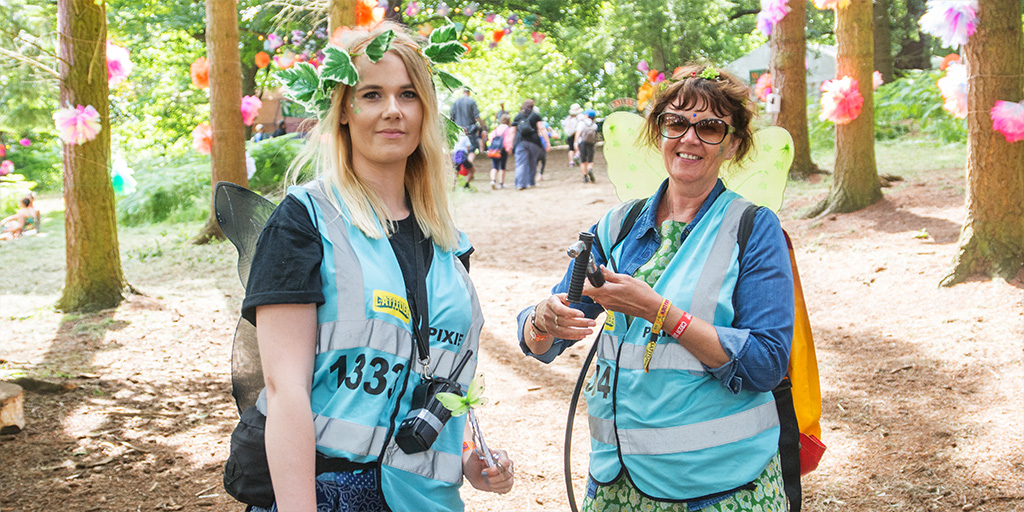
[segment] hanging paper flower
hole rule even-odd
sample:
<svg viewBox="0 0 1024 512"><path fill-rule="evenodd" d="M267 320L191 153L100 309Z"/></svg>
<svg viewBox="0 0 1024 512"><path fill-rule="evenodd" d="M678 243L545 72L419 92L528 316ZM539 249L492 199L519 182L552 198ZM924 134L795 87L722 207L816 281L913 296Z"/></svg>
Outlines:
<svg viewBox="0 0 1024 512"><path fill-rule="evenodd" d="M774 25L781 21L791 9L788 6L788 0L761 0L761 10L757 16L757 28L766 36L770 36Z"/></svg>
<svg viewBox="0 0 1024 512"><path fill-rule="evenodd" d="M427 23L420 26L418 32L422 37L428 38L433 30L432 24Z"/></svg>
<svg viewBox="0 0 1024 512"><path fill-rule="evenodd" d="M284 52L283 54L275 55L273 59L274 62L277 67L282 70L291 68L295 64L296 58L295 54L289 50Z"/></svg>
<svg viewBox="0 0 1024 512"><path fill-rule="evenodd" d="M254 60L255 64L259 69L263 69L267 67L271 60L270 55L263 51L261 51L255 54Z"/></svg>
<svg viewBox="0 0 1024 512"><path fill-rule="evenodd" d="M496 21L497 15L494 13L490 13L485 17L485 21L488 23L492 23Z"/></svg>
<svg viewBox="0 0 1024 512"><path fill-rule="evenodd" d="M437 15L442 16L447 16L450 11L450 7L445 3L443 2L436 7L436 11Z"/></svg>
<svg viewBox="0 0 1024 512"><path fill-rule="evenodd" d="M97 110L91 105L85 106L79 105L73 108L69 105L64 108L59 109L52 114L61 140L68 144L79 145L94 139L102 129L101 118Z"/></svg>
<svg viewBox="0 0 1024 512"><path fill-rule="evenodd" d="M2 144L0 144L0 158L6 156L6 145Z"/></svg>
<svg viewBox="0 0 1024 512"><path fill-rule="evenodd" d="M873 89L876 90L885 83L880 72L876 70L873 73Z"/></svg>
<svg viewBox="0 0 1024 512"><path fill-rule="evenodd" d="M864 100L863 96L859 93L858 82L851 77L847 76L840 79L827 80L821 87L823 92L821 99L822 110L819 119L824 120L829 120L838 125L850 123L859 116Z"/></svg>
<svg viewBox="0 0 1024 512"><path fill-rule="evenodd" d="M506 34L505 30L502 29L500 30L493 31L492 38L495 43L499 43Z"/></svg>
<svg viewBox="0 0 1024 512"><path fill-rule="evenodd" d="M814 0L814 4L819 10L832 9L837 10L840 8L844 8L850 4L850 0Z"/></svg>
<svg viewBox="0 0 1024 512"><path fill-rule="evenodd" d="M204 122L196 126L191 133L193 138L193 147L198 153L209 155L212 150L212 130L209 124Z"/></svg>
<svg viewBox="0 0 1024 512"><path fill-rule="evenodd" d="M639 88L637 98L638 110L643 110L654 95L654 87L649 81L645 81Z"/></svg>
<svg viewBox="0 0 1024 512"><path fill-rule="evenodd" d="M125 195L135 193L137 182L133 177L133 170L128 167L125 160L122 156L118 155L113 158L112 164L111 175L112 184L115 194L120 195Z"/></svg>
<svg viewBox="0 0 1024 512"><path fill-rule="evenodd" d="M649 70L649 66L647 62L645 60L641 60L637 65L637 70L645 75L647 74Z"/></svg>
<svg viewBox="0 0 1024 512"><path fill-rule="evenodd" d="M772 93L772 75L766 72L759 76L756 82L754 90L755 96L761 100L767 102L767 96Z"/></svg>
<svg viewBox="0 0 1024 512"><path fill-rule="evenodd" d="M243 123L247 126L251 126L256 118L259 111L262 106L262 102L258 97L251 95L242 97L241 108Z"/></svg>
<svg viewBox="0 0 1024 512"><path fill-rule="evenodd" d="M463 15L467 16L471 16L475 13L478 8L478 4L475 2L471 2L462 9Z"/></svg>
<svg viewBox="0 0 1024 512"><path fill-rule="evenodd" d="M282 38L276 34L268 34L265 44L266 49L271 52L275 51L285 43Z"/></svg>
<svg viewBox="0 0 1024 512"><path fill-rule="evenodd" d="M1017 103L1001 100L996 102L990 113L993 124L993 129L1003 135L1008 143L1013 143L1019 141L1024 140L1024 101Z"/></svg>
<svg viewBox="0 0 1024 512"><path fill-rule="evenodd" d="M356 4L356 28L364 29L368 29L372 28L384 20L385 8L381 7L375 0L358 0Z"/></svg>
<svg viewBox="0 0 1024 512"><path fill-rule="evenodd" d="M292 44L296 46L301 46L305 42L306 32L299 30L293 30L291 35L292 37Z"/></svg>
<svg viewBox="0 0 1024 512"><path fill-rule="evenodd" d="M191 77L193 85L201 89L206 89L209 85L209 68L207 59L204 57L199 57L190 66Z"/></svg>
<svg viewBox="0 0 1024 512"><path fill-rule="evenodd" d="M124 80L130 73L133 68L133 64L129 61L129 51L112 43L108 40L106 44L107 71L108 73L108 85L113 86Z"/></svg>
<svg viewBox="0 0 1024 512"><path fill-rule="evenodd" d="M538 32L532 32L531 35L532 38L534 43L537 44L541 43L545 38L545 34Z"/></svg>
<svg viewBox="0 0 1024 512"><path fill-rule="evenodd" d="M314 30L314 36L319 39L327 39L327 29L322 26L318 27ZM357 8L357 21L358 19L358 6ZM372 4L372 0L368 0L371 2Z"/></svg>
<svg viewBox="0 0 1024 512"><path fill-rule="evenodd" d="M955 53L950 53L944 57L939 67L940 70L945 71L950 63L955 62L959 62L961 59L959 54Z"/></svg>
<svg viewBox="0 0 1024 512"><path fill-rule="evenodd" d="M943 108L949 112L955 117L962 119L967 117L967 94L968 84L966 67L958 62L951 62L947 68L945 76L937 80L937 85L941 92L944 100Z"/></svg>
<svg viewBox="0 0 1024 512"><path fill-rule="evenodd" d="M977 0L930 0L925 14L920 18L919 23L921 30L942 40L943 46L956 48L966 43L969 37L975 32L977 23Z"/></svg>
<svg viewBox="0 0 1024 512"><path fill-rule="evenodd" d="M247 178L251 180L254 175L256 171L256 164L255 159L247 154L245 159Z"/></svg>
<svg viewBox="0 0 1024 512"><path fill-rule="evenodd" d="M506 18L506 22L508 26L512 26L516 24L518 22L519 18L516 14L511 14Z"/></svg>
<svg viewBox="0 0 1024 512"><path fill-rule="evenodd" d="M15 166L13 162L9 160L4 160L0 165L0 176L5 176L14 172Z"/></svg>
<svg viewBox="0 0 1024 512"><path fill-rule="evenodd" d="M23 138L19 140L19 144L25 147L31 146L32 142L29 138Z"/></svg>
<svg viewBox="0 0 1024 512"><path fill-rule="evenodd" d="M410 2L405 11L405 15L410 17L415 16L420 12L420 8L417 2L413 1L414 2Z"/></svg>

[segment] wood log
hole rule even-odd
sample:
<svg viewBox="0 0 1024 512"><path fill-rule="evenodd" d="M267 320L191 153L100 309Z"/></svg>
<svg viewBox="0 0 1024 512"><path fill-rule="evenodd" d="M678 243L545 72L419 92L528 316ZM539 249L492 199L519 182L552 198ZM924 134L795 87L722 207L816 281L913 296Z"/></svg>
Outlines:
<svg viewBox="0 0 1024 512"><path fill-rule="evenodd" d="M23 391L21 387L15 384L0 382L0 434L14 434L20 432L25 424L23 410Z"/></svg>

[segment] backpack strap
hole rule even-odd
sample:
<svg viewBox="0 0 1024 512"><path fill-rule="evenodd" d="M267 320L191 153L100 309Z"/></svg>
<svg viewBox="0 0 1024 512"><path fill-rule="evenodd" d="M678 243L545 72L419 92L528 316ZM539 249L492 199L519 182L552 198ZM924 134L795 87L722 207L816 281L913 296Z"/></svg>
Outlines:
<svg viewBox="0 0 1024 512"><path fill-rule="evenodd" d="M609 227L609 232L614 242L609 246L607 256L605 253L603 247L597 234L595 232L595 241L593 247L609 265L613 271L617 271L615 261L610 258L611 252L618 244L622 242L631 230L647 201L646 197L622 203L615 208L608 218L611 223Z"/></svg>
<svg viewBox="0 0 1024 512"><path fill-rule="evenodd" d="M752 232L754 220L757 212L762 207L755 204L749 204L742 214L739 222L737 236L737 243L739 247L738 259L742 260L745 250L746 245Z"/></svg>

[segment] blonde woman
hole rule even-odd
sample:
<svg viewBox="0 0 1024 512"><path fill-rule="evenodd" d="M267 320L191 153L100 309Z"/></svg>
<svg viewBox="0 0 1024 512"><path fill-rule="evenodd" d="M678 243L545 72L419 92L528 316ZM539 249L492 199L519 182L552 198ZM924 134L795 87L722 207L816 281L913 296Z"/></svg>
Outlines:
<svg viewBox="0 0 1024 512"><path fill-rule="evenodd" d="M385 24L370 31L350 31L340 46L351 56L358 78L354 85L337 84L330 97L330 107L312 132L304 152L293 165L291 177L308 165L320 175L315 181L292 189L273 213L259 239L242 308L244 316L255 322L266 385L256 405L266 416L266 449L276 502L269 510L307 511L463 510L458 490L464 478L477 488L502 494L513 487L512 463L500 449L490 465L468 448L465 416L448 419L430 446L409 450L400 424L418 409L412 396L433 378L452 378L465 388L474 374L483 315L467 270L471 246L451 218L448 193L451 178L429 64L411 38L395 25ZM381 58L375 62L367 55L369 43L389 29L397 34Z"/></svg>

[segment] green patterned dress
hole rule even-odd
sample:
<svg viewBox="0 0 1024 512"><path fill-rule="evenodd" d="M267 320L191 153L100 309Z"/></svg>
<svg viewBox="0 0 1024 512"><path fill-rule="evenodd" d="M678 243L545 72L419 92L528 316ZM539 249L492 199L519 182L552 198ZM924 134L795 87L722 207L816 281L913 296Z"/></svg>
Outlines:
<svg viewBox="0 0 1024 512"><path fill-rule="evenodd" d="M779 455L777 454L754 482L755 490L741 490L720 500L710 499L697 503L663 502L644 496L628 478L620 478L608 486L596 486L592 484L582 505L581 512L689 512L697 510L704 512L785 512L789 510L788 502L785 496ZM654 286L681 245L681 235L687 223L666 219L660 227L661 244L651 259L637 270L634 277Z"/></svg>

